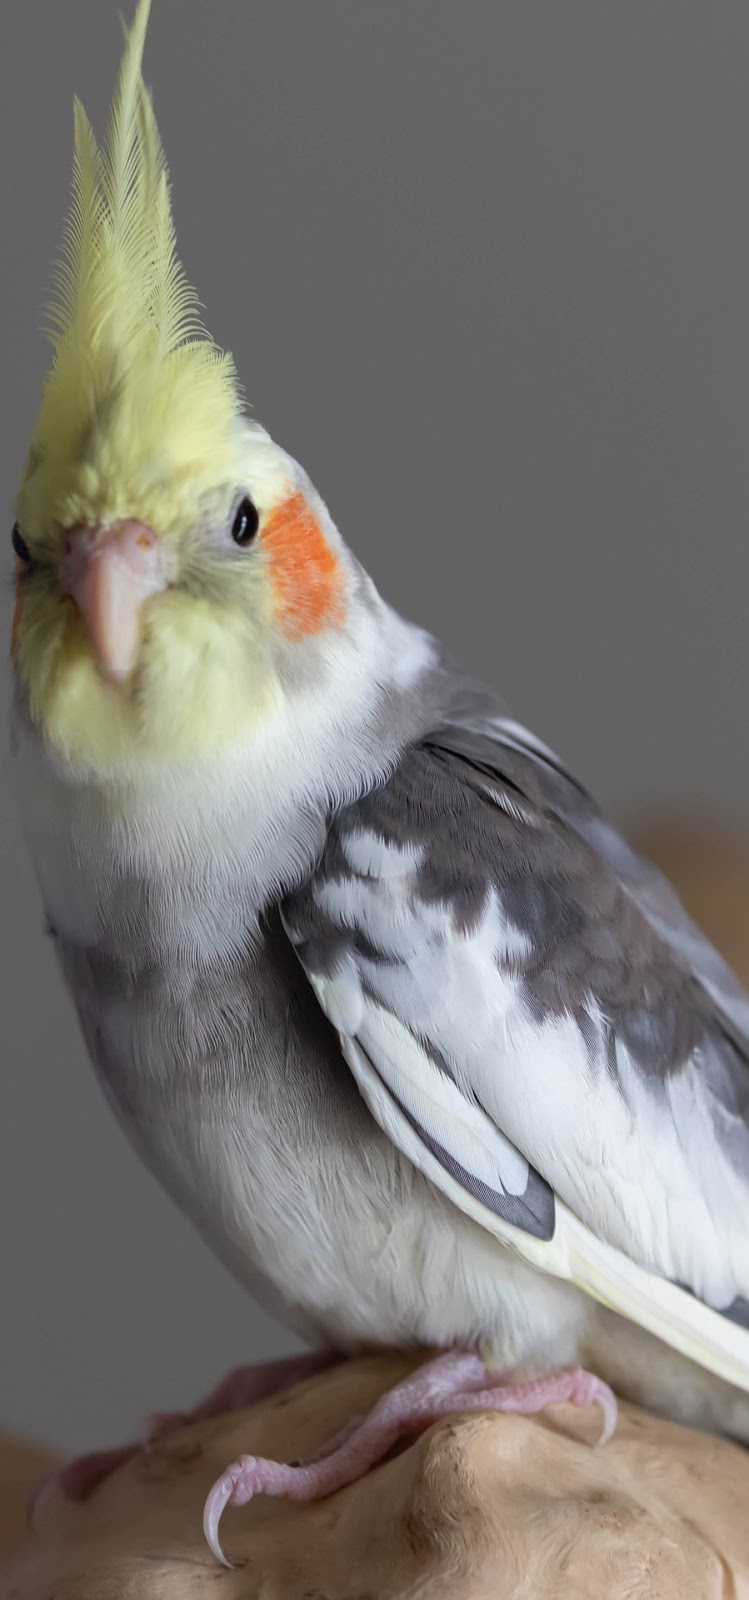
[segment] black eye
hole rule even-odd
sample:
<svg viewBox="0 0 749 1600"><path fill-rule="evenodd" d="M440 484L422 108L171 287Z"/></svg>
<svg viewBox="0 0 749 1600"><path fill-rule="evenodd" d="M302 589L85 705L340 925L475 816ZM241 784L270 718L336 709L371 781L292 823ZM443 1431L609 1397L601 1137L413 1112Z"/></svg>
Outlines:
<svg viewBox="0 0 749 1600"><path fill-rule="evenodd" d="M15 523L12 530L12 546L18 558L25 564L31 564L32 558L29 549L22 536L18 523Z"/></svg>
<svg viewBox="0 0 749 1600"><path fill-rule="evenodd" d="M232 537L235 543L241 547L246 547L251 543L257 533L260 519L259 514L252 500L248 497L244 497L238 507L234 519L232 527Z"/></svg>

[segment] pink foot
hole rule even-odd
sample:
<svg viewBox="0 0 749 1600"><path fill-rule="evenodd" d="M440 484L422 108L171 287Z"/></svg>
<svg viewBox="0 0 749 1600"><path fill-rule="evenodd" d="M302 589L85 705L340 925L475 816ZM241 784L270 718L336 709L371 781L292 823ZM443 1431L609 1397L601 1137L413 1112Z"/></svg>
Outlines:
<svg viewBox="0 0 749 1600"><path fill-rule="evenodd" d="M146 1419L138 1442L107 1450L95 1452L78 1458L40 1484L31 1496L29 1514L33 1515L34 1502L52 1485L67 1498L78 1501L86 1499L103 1480L142 1449L147 1448L182 1426L252 1404L323 1370L339 1359L336 1354L320 1352L253 1366L238 1368L220 1383L199 1406L190 1412L161 1413Z"/></svg>
<svg viewBox="0 0 749 1600"><path fill-rule="evenodd" d="M293 1357L259 1365L244 1366L234 1370L196 1407L188 1412L155 1413L146 1418L141 1433L142 1441L147 1448L176 1430L192 1422L209 1419L251 1405L324 1370L341 1358L329 1351Z"/></svg>
<svg viewBox="0 0 749 1600"><path fill-rule="evenodd" d="M613 1392L600 1380L576 1366L526 1383L497 1385L477 1354L450 1352L427 1363L380 1398L368 1415L357 1426L348 1425L306 1465L292 1465L245 1455L232 1464L211 1489L204 1509L204 1531L208 1544L219 1561L228 1567L219 1539L220 1520L226 1505L243 1506L259 1492L301 1501L323 1498L361 1477L389 1451L402 1435L417 1428L423 1430L444 1415L469 1410L488 1410L532 1414L561 1401L583 1406L598 1404L604 1416L600 1444L612 1436L616 1426L617 1403Z"/></svg>

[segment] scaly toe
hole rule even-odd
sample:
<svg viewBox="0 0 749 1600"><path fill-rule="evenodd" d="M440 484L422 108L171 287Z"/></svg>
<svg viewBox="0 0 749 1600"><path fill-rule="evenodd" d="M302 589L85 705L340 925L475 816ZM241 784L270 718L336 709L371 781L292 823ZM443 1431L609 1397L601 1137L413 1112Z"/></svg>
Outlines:
<svg viewBox="0 0 749 1600"><path fill-rule="evenodd" d="M289 1495L295 1499L317 1498L324 1489L318 1491L318 1480L324 1477L324 1467L307 1466L298 1469L288 1464L261 1457L247 1455L239 1458L227 1468L211 1489L205 1504L203 1524L206 1538L213 1553L227 1567L231 1566L224 1554L219 1539L220 1520L227 1505L245 1506L258 1494L277 1496Z"/></svg>
<svg viewBox="0 0 749 1600"><path fill-rule="evenodd" d="M300 1460L290 1465L298 1466L317 1463L326 1460L351 1439L357 1433L365 1419L363 1415L356 1415L309 1457L307 1462Z"/></svg>
<svg viewBox="0 0 749 1600"><path fill-rule="evenodd" d="M245 1506L257 1495L286 1496L295 1501L308 1501L324 1498L357 1479L379 1458L392 1440L392 1428L387 1431L384 1448L380 1442L380 1430L375 1430L374 1446L364 1437L365 1429L359 1424L348 1440L318 1461L297 1466L257 1456L242 1456L232 1463L210 1491L204 1509L204 1531L209 1546L219 1561L229 1567L219 1539L220 1520L227 1505Z"/></svg>

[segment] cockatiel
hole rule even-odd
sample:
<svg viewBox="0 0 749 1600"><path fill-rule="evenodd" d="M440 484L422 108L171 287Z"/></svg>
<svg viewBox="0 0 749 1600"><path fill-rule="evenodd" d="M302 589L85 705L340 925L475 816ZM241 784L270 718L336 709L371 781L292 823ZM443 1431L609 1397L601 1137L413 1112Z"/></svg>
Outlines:
<svg viewBox="0 0 749 1600"><path fill-rule="evenodd" d="M74 197L54 311L54 356L16 509L17 602L13 633L15 771L25 827L54 941L100 1081L136 1148L234 1272L309 1341L341 1353L378 1345L428 1345L441 1353L353 1435L306 1468L236 1462L210 1494L205 1525L217 1553L220 1509L265 1488L303 1497L328 1492L378 1456L402 1427L469 1404L535 1409L555 1398L599 1399L610 1428L616 1407L608 1386L679 1419L749 1440L749 998L655 872L634 855L555 756L378 594L304 472L244 411L234 366L205 332L176 254L166 167L141 67L150 0L140 0L127 40L107 143L102 152L76 104Z"/></svg>

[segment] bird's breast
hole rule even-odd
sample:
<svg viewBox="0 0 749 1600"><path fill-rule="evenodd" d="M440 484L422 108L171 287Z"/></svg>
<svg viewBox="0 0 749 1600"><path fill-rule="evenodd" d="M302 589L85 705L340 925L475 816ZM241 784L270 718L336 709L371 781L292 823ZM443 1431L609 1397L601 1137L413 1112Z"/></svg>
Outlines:
<svg viewBox="0 0 749 1600"><path fill-rule="evenodd" d="M114 1110L138 1152L231 1271L272 1311L300 1333L351 1350L377 1344L464 1342L498 1319L501 1296L508 1351L524 1349L537 1308L524 1283L528 1271L431 1188L375 1126L340 1055L336 1036L322 1015L279 925L271 918L262 941L234 954L233 964L142 961L137 979L111 955L62 946L61 955L96 1070Z"/></svg>
<svg viewBox="0 0 749 1600"><path fill-rule="evenodd" d="M373 1344L470 1343L480 1328L502 1322L507 1362L519 1358L545 1313L548 1286L534 1295L528 1272L432 1188L380 1131L368 1111L342 1058L336 1034L322 1013L273 908L267 885L294 881L317 842L308 815L285 818L274 793L274 809L238 814L235 794L180 793L113 817L89 793L50 779L35 745L25 747L25 823L59 957L99 1080L137 1151L237 1277L303 1333L315 1332L345 1350Z"/></svg>

